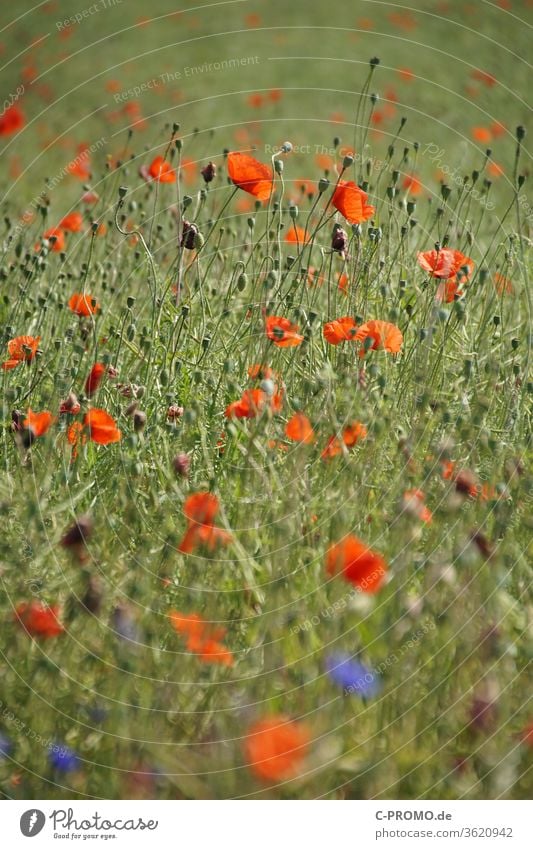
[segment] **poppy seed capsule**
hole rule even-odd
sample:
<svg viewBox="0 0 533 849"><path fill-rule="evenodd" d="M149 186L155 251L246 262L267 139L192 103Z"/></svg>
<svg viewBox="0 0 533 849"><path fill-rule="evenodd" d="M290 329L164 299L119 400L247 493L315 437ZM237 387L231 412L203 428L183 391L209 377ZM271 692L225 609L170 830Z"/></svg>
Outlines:
<svg viewBox="0 0 533 849"><path fill-rule="evenodd" d="M185 453L180 453L174 457L173 462L174 469L177 474L182 477L187 477L189 472L190 464L190 460L189 456Z"/></svg>
<svg viewBox="0 0 533 849"><path fill-rule="evenodd" d="M213 180L216 175L216 166L213 162L209 162L201 171L205 183L209 183L213 181Z"/></svg>

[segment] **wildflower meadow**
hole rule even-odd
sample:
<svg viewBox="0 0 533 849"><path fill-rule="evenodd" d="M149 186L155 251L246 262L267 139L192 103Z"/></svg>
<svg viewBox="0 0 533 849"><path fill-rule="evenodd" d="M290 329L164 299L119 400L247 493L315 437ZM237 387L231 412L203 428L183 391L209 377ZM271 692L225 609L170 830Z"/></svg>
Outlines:
<svg viewBox="0 0 533 849"><path fill-rule="evenodd" d="M0 480L0 792L4 800L482 800L524 800L532 794L533 710L530 703L532 639L531 268L530 39L533 6L529 0L420 2L414 6L361 1L319 5L268 0L198 4L113 0L23 1L0 9L1 108L0 119L2 466Z"/></svg>

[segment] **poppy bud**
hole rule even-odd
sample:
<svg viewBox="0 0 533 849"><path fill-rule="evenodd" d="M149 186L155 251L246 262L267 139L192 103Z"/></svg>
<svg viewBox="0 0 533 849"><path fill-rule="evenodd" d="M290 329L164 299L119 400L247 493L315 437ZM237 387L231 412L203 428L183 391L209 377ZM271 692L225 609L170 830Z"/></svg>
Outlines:
<svg viewBox="0 0 533 849"><path fill-rule="evenodd" d="M379 65L380 63L380 59L377 57L372 57L369 62L370 66L372 69Z"/></svg>
<svg viewBox="0 0 533 849"><path fill-rule="evenodd" d="M140 410L136 410L133 415L133 420L134 428L135 432L141 432L144 428L146 424L147 418L146 413Z"/></svg>
<svg viewBox="0 0 533 849"><path fill-rule="evenodd" d="M190 460L189 456L185 453L180 453L174 457L173 464L175 472L181 477L187 478L188 476L190 465Z"/></svg>
<svg viewBox="0 0 533 849"><path fill-rule="evenodd" d="M188 250L194 250L196 237L199 232L198 227L185 220L183 222L182 238L181 236L180 246L185 248Z"/></svg>
<svg viewBox="0 0 533 849"><path fill-rule="evenodd" d="M520 125L516 128L516 137L518 141L519 142L520 142L524 139L526 135L526 131L524 126Z"/></svg>
<svg viewBox="0 0 533 849"><path fill-rule="evenodd" d="M343 161L343 169L344 169L350 168L354 161L354 157L350 154L348 154L344 156Z"/></svg>
<svg viewBox="0 0 533 849"><path fill-rule="evenodd" d="M293 146L291 142L287 141L285 141L282 145L280 149L281 154L282 153L288 153L292 152Z"/></svg>
<svg viewBox="0 0 533 849"><path fill-rule="evenodd" d="M330 182L327 178L323 177L319 180L318 185L318 189L320 194L324 193L328 188L330 184Z"/></svg>
<svg viewBox="0 0 533 849"><path fill-rule="evenodd" d="M276 159L274 161L274 166L276 173L281 175L283 172L284 168L284 164L282 160Z"/></svg>
<svg viewBox="0 0 533 849"><path fill-rule="evenodd" d="M213 180L216 175L216 166L213 162L209 162L209 164L204 167L201 171L201 173L204 179L205 183L209 183L213 181Z"/></svg>
<svg viewBox="0 0 533 849"><path fill-rule="evenodd" d="M346 251L348 243L348 237L346 231L338 226L334 228L332 236L332 240L331 245L333 250L338 252L342 254Z"/></svg>
<svg viewBox="0 0 533 849"><path fill-rule="evenodd" d="M119 186L118 193L120 201L124 201L123 200L127 194L128 190L128 188L123 186Z"/></svg>

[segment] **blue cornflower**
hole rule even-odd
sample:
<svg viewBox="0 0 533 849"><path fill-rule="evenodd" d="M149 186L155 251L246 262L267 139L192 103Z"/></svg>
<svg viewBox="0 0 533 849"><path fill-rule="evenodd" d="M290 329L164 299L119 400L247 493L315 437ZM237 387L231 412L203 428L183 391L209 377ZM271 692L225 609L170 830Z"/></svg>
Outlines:
<svg viewBox="0 0 533 849"><path fill-rule="evenodd" d="M53 768L61 772L69 773L78 769L80 765L80 759L75 753L65 745L54 743L50 748L48 756L49 761Z"/></svg>
<svg viewBox="0 0 533 849"><path fill-rule="evenodd" d="M327 673L332 681L344 690L344 695L357 695L364 698L374 698L381 690L381 680L376 673L346 652L336 652L327 656L325 664Z"/></svg>

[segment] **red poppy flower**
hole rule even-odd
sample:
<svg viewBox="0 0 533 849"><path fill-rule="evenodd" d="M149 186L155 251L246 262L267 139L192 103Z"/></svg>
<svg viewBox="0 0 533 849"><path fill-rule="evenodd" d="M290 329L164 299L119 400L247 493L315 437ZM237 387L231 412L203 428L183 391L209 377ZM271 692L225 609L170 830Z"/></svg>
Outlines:
<svg viewBox="0 0 533 849"><path fill-rule="evenodd" d="M464 279L468 279L474 268L474 263L472 259L466 256L457 250L449 248L442 248L439 250L432 250L418 253L417 258L419 265L433 277L446 280L454 279L459 271L465 267L466 271Z"/></svg>
<svg viewBox="0 0 533 849"><path fill-rule="evenodd" d="M419 178L414 175L410 175L405 177L403 181L402 186L404 189L408 190L410 194L414 196L418 196L422 193L423 185Z"/></svg>
<svg viewBox="0 0 533 849"><path fill-rule="evenodd" d="M329 437L325 447L321 453L321 457L323 460L327 460L339 455L342 451L342 446L340 440L336 435Z"/></svg>
<svg viewBox="0 0 533 849"><path fill-rule="evenodd" d="M340 291L341 291L346 295L348 294L349 280L348 274L344 273L340 273L338 277L338 286Z"/></svg>
<svg viewBox="0 0 533 849"><path fill-rule="evenodd" d="M414 517L427 524L431 523L433 515L425 503L425 495L421 489L412 489L404 491L402 499L402 508L405 512Z"/></svg>
<svg viewBox="0 0 533 849"><path fill-rule="evenodd" d="M27 335L22 335L9 341L7 345L9 355L9 359L2 364L3 371L12 369L24 361L29 361L33 359L37 352L41 337L35 337Z"/></svg>
<svg viewBox="0 0 533 849"><path fill-rule="evenodd" d="M313 444L315 437L314 432L308 417L299 411L290 418L285 427L285 434L290 440L307 444Z"/></svg>
<svg viewBox="0 0 533 849"><path fill-rule="evenodd" d="M83 217L81 213L75 211L66 215L61 221L59 227L66 231L75 232L80 232L83 228Z"/></svg>
<svg viewBox="0 0 533 849"><path fill-rule="evenodd" d="M24 419L23 424L24 426L32 431L33 436L39 437L45 434L55 420L51 413L47 411L36 413L29 409L28 408L27 418Z"/></svg>
<svg viewBox="0 0 533 849"><path fill-rule="evenodd" d="M25 123L24 115L17 103L13 104L4 111L0 117L0 136L8 136L14 134L24 127Z"/></svg>
<svg viewBox="0 0 533 849"><path fill-rule="evenodd" d="M471 131L472 136L474 140L482 144L487 144L491 142L492 138L492 134L490 130L485 127L473 127Z"/></svg>
<svg viewBox="0 0 533 849"><path fill-rule="evenodd" d="M106 366L101 363L95 363L92 368L87 378L85 385L85 392L88 397L91 397L97 390L106 371Z"/></svg>
<svg viewBox="0 0 533 849"><path fill-rule="evenodd" d="M86 317L96 314L100 310L100 306L92 295L81 293L75 293L70 297L68 304L70 310L79 316Z"/></svg>
<svg viewBox="0 0 533 849"><path fill-rule="evenodd" d="M273 190L273 182L272 169L268 166L248 155L237 152L228 153L228 173L230 178L235 185L262 201L268 200Z"/></svg>
<svg viewBox="0 0 533 849"><path fill-rule="evenodd" d="M251 379L258 379L260 380L273 378L274 374L272 368L267 365L259 364L255 364L248 367L247 371L248 375Z"/></svg>
<svg viewBox="0 0 533 849"><path fill-rule="evenodd" d="M83 425L88 431L90 439L98 444L105 445L120 441L122 436L121 432L116 426L115 420L105 411L101 409L91 409L85 414Z"/></svg>
<svg viewBox="0 0 533 849"><path fill-rule="evenodd" d="M363 356L367 350L377 350L382 348L390 353L396 354L400 351L403 341L403 336L398 327L391 323L380 320L369 320L358 329L355 338L363 343L359 356ZM371 340L370 346L368 347L367 339Z"/></svg>
<svg viewBox="0 0 533 849"><path fill-rule="evenodd" d="M465 293L453 279L440 282L437 288L435 297L437 301L449 303L452 303Z"/></svg>
<svg viewBox="0 0 533 849"><path fill-rule="evenodd" d="M30 603L23 602L18 605L16 609L16 618L19 623L31 637L48 638L58 636L65 630L58 617L59 613L59 608L57 605L49 606L37 600L32 600Z"/></svg>
<svg viewBox="0 0 533 849"><path fill-rule="evenodd" d="M332 202L333 206L343 215L350 224L358 224L371 218L375 212L375 208L367 203L368 195L352 181L346 181L340 180L333 195Z"/></svg>
<svg viewBox="0 0 533 849"><path fill-rule="evenodd" d="M341 540L330 547L326 555L327 573L332 576L341 574L344 580L353 584L363 592L374 593L381 587L386 575L387 566L383 556L369 548L358 538L354 535L349 534Z"/></svg>
<svg viewBox="0 0 533 849"><path fill-rule="evenodd" d="M310 198L316 193L317 189L317 182L304 178L292 181L296 188L304 195Z"/></svg>
<svg viewBox="0 0 533 849"><path fill-rule="evenodd" d="M321 454L322 460L328 460L342 453L342 445L344 444L347 448L354 447L360 441L366 438L368 433L367 428L361 422L353 421L344 428L341 437L335 436L331 436L328 440Z"/></svg>
<svg viewBox="0 0 533 849"><path fill-rule="evenodd" d="M308 730L304 724L293 721L282 715L276 715L261 720L253 724L250 728L244 742L244 748L246 759L253 773L259 778L266 781L272 781L285 780L295 776L300 771L308 752L311 738Z"/></svg>
<svg viewBox="0 0 533 849"><path fill-rule="evenodd" d="M59 252L64 251L66 246L65 233L61 228L49 228L43 235L44 239L50 240L51 244L51 250L54 252ZM36 249L39 249L39 244Z"/></svg>
<svg viewBox="0 0 533 849"><path fill-rule="evenodd" d="M200 524L212 524L219 511L219 499L215 494L208 492L199 492L188 496L183 506L183 512L188 521Z"/></svg>
<svg viewBox="0 0 533 849"><path fill-rule="evenodd" d="M325 323L323 327L323 333L324 337L328 343L335 346L345 341L354 341L357 330L357 326L353 318L347 316Z"/></svg>
<svg viewBox="0 0 533 849"><path fill-rule="evenodd" d="M266 333L269 339L275 343L278 347L292 347L300 345L304 337L298 333L299 327L291 323L288 319L278 316L267 316L265 321L266 327Z"/></svg>
<svg viewBox="0 0 533 849"><path fill-rule="evenodd" d="M213 552L219 545L229 544L233 539L230 533L214 525L214 521L219 509L219 500L214 494L206 492L192 494L186 499L183 509L188 524L187 529L178 548L181 553L190 553L197 548L203 547Z"/></svg>
<svg viewBox="0 0 533 849"><path fill-rule="evenodd" d="M499 164L495 162L490 162L487 167L487 171L492 178L500 178L504 173L504 168Z"/></svg>
<svg viewBox="0 0 533 849"><path fill-rule="evenodd" d="M234 661L233 654L220 640L224 637L226 632L224 628L214 628L197 614L182 614L177 611L171 611L169 617L173 627L180 635L187 638L186 646L188 650L198 655L203 662L210 663L216 663L227 666L232 666Z"/></svg>
<svg viewBox="0 0 533 849"><path fill-rule="evenodd" d="M266 406L268 401L268 397L264 391L260 389L250 389L244 391L240 399L229 404L225 411L225 417L229 418L233 417L238 418L255 418Z"/></svg>
<svg viewBox="0 0 533 849"><path fill-rule="evenodd" d="M499 273L495 273L494 278L494 285L498 294L501 295L514 295L514 287L512 281L508 278Z"/></svg>
<svg viewBox="0 0 533 849"><path fill-rule="evenodd" d="M152 178L153 179L161 183L174 183L176 180L176 174L168 162L166 162L162 156L156 156L149 167L149 173Z"/></svg>
<svg viewBox="0 0 533 849"><path fill-rule="evenodd" d="M415 79L415 74L408 68L401 68L396 71L403 82L411 82Z"/></svg>
<svg viewBox="0 0 533 849"><path fill-rule="evenodd" d="M76 157L67 165L67 171L73 176L83 181L89 180L91 175L90 166L90 153L86 144L83 143L78 146Z"/></svg>
<svg viewBox="0 0 533 849"><path fill-rule="evenodd" d="M301 245L309 243L311 239L311 235L301 226L293 225L288 231L285 237L285 241L288 243L301 244Z"/></svg>
<svg viewBox="0 0 533 849"><path fill-rule="evenodd" d="M251 93L247 99L247 103L250 107L255 108L262 108L264 101L263 95L259 93Z"/></svg>
<svg viewBox="0 0 533 849"><path fill-rule="evenodd" d="M480 69L474 69L471 73L472 78L484 84L488 87L493 87L497 83L497 79L494 75Z"/></svg>
<svg viewBox="0 0 533 849"><path fill-rule="evenodd" d="M348 447L353 447L360 441L366 439L368 432L364 424L358 421L354 421L343 428L342 437L344 444Z"/></svg>

